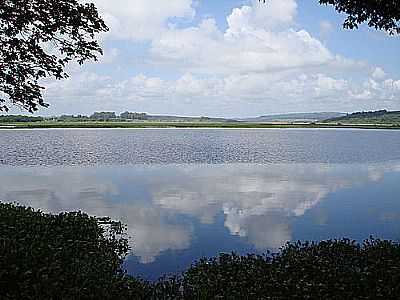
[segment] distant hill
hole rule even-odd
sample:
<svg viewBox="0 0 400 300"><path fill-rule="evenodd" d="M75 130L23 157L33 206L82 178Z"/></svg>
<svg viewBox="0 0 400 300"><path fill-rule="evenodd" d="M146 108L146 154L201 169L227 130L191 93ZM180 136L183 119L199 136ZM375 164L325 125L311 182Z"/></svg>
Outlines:
<svg viewBox="0 0 400 300"><path fill-rule="evenodd" d="M400 111L396 111L378 110L379 111L358 112L346 115L341 117L333 118L324 121L326 122L338 123L349 124L400 124Z"/></svg>
<svg viewBox="0 0 400 300"><path fill-rule="evenodd" d="M346 116L346 113L330 112L320 112L318 113L294 113L275 115L269 115L252 118L237 119L240 121L258 123L269 122L320 122L325 120L330 119Z"/></svg>

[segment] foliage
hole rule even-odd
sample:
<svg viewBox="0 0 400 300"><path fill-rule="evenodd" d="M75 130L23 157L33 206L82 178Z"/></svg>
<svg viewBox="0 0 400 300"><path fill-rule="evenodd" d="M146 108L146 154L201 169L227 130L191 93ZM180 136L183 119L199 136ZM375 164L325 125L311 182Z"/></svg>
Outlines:
<svg viewBox="0 0 400 300"><path fill-rule="evenodd" d="M61 79L68 77L65 68L69 62L76 61L81 64L88 60L96 60L97 54L101 54L102 50L95 38L97 34L109 30L100 17L94 4L84 3L78 0L1 0L0 6L0 111L8 111L7 101L31 112L38 110L38 106L48 106L44 101L42 95L43 88L39 83L40 79L49 78Z"/></svg>
<svg viewBox="0 0 400 300"><path fill-rule="evenodd" d="M183 275L182 282L185 299L397 299L400 294L400 245L389 241L375 240L371 238L360 245L354 241L346 239L325 241L318 243L302 243L288 244L280 254L259 256L252 255L244 256L223 254L218 258L200 260Z"/></svg>
<svg viewBox="0 0 400 300"><path fill-rule="evenodd" d="M4 115L0 116L0 123L5 123L22 122L40 122L44 120L42 117L25 116L21 115Z"/></svg>
<svg viewBox="0 0 400 300"><path fill-rule="evenodd" d="M368 26L377 29L386 31L390 34L400 34L400 2L397 0L319 0L320 4L328 5L332 5L338 12L342 12L348 15L344 23L344 28L351 29L358 28L358 25L366 22Z"/></svg>
<svg viewBox="0 0 400 300"><path fill-rule="evenodd" d="M340 13L344 13L348 15L343 25L345 29L357 29L359 25L366 22L368 26L380 30L384 30L390 34L400 34L400 2L397 0L319 0L320 5L331 5ZM258 0L265 3L269 0Z"/></svg>
<svg viewBox="0 0 400 300"><path fill-rule="evenodd" d="M105 121L110 120L118 118L117 117L115 112L94 112L90 117L90 119L95 120L100 120Z"/></svg>
<svg viewBox="0 0 400 300"><path fill-rule="evenodd" d="M5 299L110 299L124 291L126 283L121 267L122 260L128 249L127 241L122 235L124 228L121 223L113 222L109 218L97 219L80 212L55 215L50 215L28 208L0 203L0 295Z"/></svg>
<svg viewBox="0 0 400 300"><path fill-rule="evenodd" d="M145 113L141 113L131 112L125 111L127 112L121 113L120 118L122 119L135 120L146 120L147 118L147 114Z"/></svg>
<svg viewBox="0 0 400 300"><path fill-rule="evenodd" d="M317 243L289 243L277 254L253 255L241 256L234 254L221 254L218 258L202 259L194 264L180 276L161 279L155 282L148 282L125 275L121 269L122 260L128 250L127 241L123 236L124 226L107 218L95 218L79 212L56 215L49 215L29 208L0 203L0 291L1 299L397 299L400 292L400 245L391 241L368 239L361 245L349 239L324 241Z"/></svg>
<svg viewBox="0 0 400 300"><path fill-rule="evenodd" d="M347 124L400 124L400 111L396 111L378 110L379 111L356 112L342 117L325 120L325 122L337 122Z"/></svg>
<svg viewBox="0 0 400 300"><path fill-rule="evenodd" d="M54 120L62 122L70 122L77 121L77 122L81 121L85 121L89 120L89 117L82 115L73 116L75 115L61 115L61 116L53 118Z"/></svg>

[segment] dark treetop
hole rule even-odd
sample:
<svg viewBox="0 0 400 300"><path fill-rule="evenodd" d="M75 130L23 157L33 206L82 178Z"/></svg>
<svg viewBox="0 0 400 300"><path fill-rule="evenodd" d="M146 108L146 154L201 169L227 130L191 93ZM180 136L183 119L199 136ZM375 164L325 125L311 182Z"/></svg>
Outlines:
<svg viewBox="0 0 400 300"><path fill-rule="evenodd" d="M347 14L348 15L343 25L345 29L356 29L361 24L367 22L368 26L380 30L384 30L391 34L400 34L400 1L396 0L319 0L320 5L333 5L338 12ZM267 4L268 0L258 0Z"/></svg>
<svg viewBox="0 0 400 300"><path fill-rule="evenodd" d="M342 12L348 15L344 23L344 28L351 29L358 28L358 25L367 22L368 26L380 30L384 30L391 34L400 34L400 2L397 0L319 0L320 4L333 5L338 12Z"/></svg>
<svg viewBox="0 0 400 300"><path fill-rule="evenodd" d="M48 106L44 101L42 95L42 87L38 80L50 77L60 79L68 77L65 71L65 67L69 61L75 61L81 64L88 60L96 60L97 54L102 54L102 50L95 38L97 33L104 32L108 30L93 4L84 4L76 0L1 0L0 6L0 111L7 111L9 104L16 105L31 112L36 111L39 106Z"/></svg>

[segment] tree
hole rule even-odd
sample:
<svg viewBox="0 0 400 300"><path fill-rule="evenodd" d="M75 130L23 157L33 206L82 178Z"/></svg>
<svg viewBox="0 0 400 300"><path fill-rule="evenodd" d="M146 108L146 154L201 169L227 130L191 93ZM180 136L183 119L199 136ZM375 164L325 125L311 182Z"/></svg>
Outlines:
<svg viewBox="0 0 400 300"><path fill-rule="evenodd" d="M94 112L90 117L90 119L97 120L105 121L118 118L117 117L115 112Z"/></svg>
<svg viewBox="0 0 400 300"><path fill-rule="evenodd" d="M58 215L47 214L28 208L0 202L0 299L124 299L121 294L125 292L125 277L122 268L123 259L129 253L129 246L125 234L125 226L108 218L97 218L78 212L62 213Z"/></svg>
<svg viewBox="0 0 400 300"><path fill-rule="evenodd" d="M396 0L319 0L320 5L332 5L338 12L347 14L348 15L343 24L344 28L349 29L357 29L360 24L365 23L370 27L380 30L386 30L390 35L400 34L400 1ZM269 0L258 0L265 3Z"/></svg>
<svg viewBox="0 0 400 300"><path fill-rule="evenodd" d="M97 34L109 30L99 14L94 4L82 3L77 0L0 0L0 111L8 111L8 104L16 105L31 112L36 111L39 106L45 107L49 106L44 101L42 94L44 88L39 81L48 78L62 79L68 77L65 68L69 62L75 61L81 64L88 60L96 61L98 56L102 51L96 39Z"/></svg>
<svg viewBox="0 0 400 300"><path fill-rule="evenodd" d="M126 111L127 112L121 113L120 118L122 119L133 120L137 119L138 120L146 120L147 118L147 114L145 113L130 112Z"/></svg>
<svg viewBox="0 0 400 300"><path fill-rule="evenodd" d="M320 4L327 5L333 5L338 12L342 12L348 14L343 26L347 29L354 29L358 28L358 25L367 22L368 26L380 30L384 30L391 34L400 34L400 1L396 0L319 0Z"/></svg>

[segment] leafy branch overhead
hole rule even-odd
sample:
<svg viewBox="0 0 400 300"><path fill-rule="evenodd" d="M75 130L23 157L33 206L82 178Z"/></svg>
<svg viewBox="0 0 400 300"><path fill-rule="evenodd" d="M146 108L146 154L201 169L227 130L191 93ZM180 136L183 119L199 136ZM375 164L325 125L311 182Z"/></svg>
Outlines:
<svg viewBox="0 0 400 300"><path fill-rule="evenodd" d="M343 24L344 28L349 29L357 29L360 24L367 23L369 27L376 28L374 29L387 31L390 35L400 34L400 0L319 0L320 5L332 5L338 12L347 14L348 15ZM268 0L258 0L267 4Z"/></svg>
<svg viewBox="0 0 400 300"><path fill-rule="evenodd" d="M47 107L42 95L43 88L40 84L40 80L46 78L62 79L69 77L64 68L71 61L75 61L81 64L88 60L97 60L97 55L103 54L96 37L97 33L109 31L99 14L94 4L82 3L77 0L1 0L0 6L0 111L7 111L9 107L6 103L18 106L31 112L36 111L39 106Z"/></svg>

